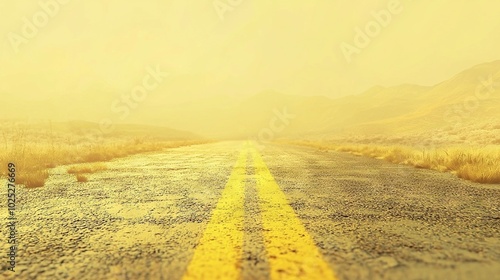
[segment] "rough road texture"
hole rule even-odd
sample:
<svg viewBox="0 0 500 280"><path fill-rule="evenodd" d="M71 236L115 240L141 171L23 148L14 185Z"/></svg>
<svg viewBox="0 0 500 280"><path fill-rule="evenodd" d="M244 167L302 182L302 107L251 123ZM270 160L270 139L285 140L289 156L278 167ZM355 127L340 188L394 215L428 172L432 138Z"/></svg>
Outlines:
<svg viewBox="0 0 500 280"><path fill-rule="evenodd" d="M500 279L500 185L488 186L467 182L448 174L396 165L379 160L300 147L268 146L261 153L272 174L327 261L340 279ZM171 149L160 153L139 155L107 163L108 170L90 175L88 183L77 183L73 175L66 174L66 167L55 168L45 187L32 190L17 187L17 213L19 246L17 272L2 271L0 279L181 279L227 180L238 155L242 143L228 142ZM262 236L254 178L249 173L246 193L242 277L246 279L267 279L269 269ZM5 271L7 258L1 252L0 265ZM1 226L0 240L6 240L6 228ZM8 211L0 209L0 219L5 220ZM6 188L1 188L0 196L6 200ZM7 243L3 241L1 251L7 253Z"/></svg>
<svg viewBox="0 0 500 280"><path fill-rule="evenodd" d="M458 179L452 175L405 166L399 166L380 160L356 156L344 153L321 151L305 148L272 146L265 149L263 157L277 181L287 195L294 209L316 241L325 257L331 264L340 279L500 279L500 186L483 186Z"/></svg>

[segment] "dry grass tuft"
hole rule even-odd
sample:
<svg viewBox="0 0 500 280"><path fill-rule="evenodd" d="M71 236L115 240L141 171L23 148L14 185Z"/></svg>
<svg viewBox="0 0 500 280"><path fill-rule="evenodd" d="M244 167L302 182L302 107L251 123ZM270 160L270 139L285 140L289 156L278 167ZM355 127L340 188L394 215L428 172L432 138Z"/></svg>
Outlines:
<svg viewBox="0 0 500 280"><path fill-rule="evenodd" d="M85 175L81 174L77 174L76 177L77 181L80 182L87 182L88 180L88 179Z"/></svg>
<svg viewBox="0 0 500 280"><path fill-rule="evenodd" d="M458 177L468 180L483 183L495 184L500 183L500 167L496 166L497 167L493 167L485 168L485 167L470 165L470 164L462 167L458 169L456 173Z"/></svg>
<svg viewBox="0 0 500 280"><path fill-rule="evenodd" d="M18 170L18 175L16 179L16 184L20 184L24 185L29 188L36 188L44 186L44 184L49 175L47 170L36 170L26 171Z"/></svg>

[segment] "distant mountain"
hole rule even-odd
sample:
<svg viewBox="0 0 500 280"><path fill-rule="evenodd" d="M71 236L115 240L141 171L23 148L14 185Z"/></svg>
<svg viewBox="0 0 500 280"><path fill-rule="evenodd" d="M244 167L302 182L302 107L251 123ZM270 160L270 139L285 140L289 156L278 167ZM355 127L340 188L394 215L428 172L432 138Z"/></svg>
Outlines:
<svg viewBox="0 0 500 280"><path fill-rule="evenodd" d="M34 118L42 115L54 120L63 120L69 116L73 119L90 120L96 122L108 117L117 123L124 122L168 127L176 130L160 129L160 134L186 135L192 137L186 130L206 137L223 139L244 138L308 137L314 135L391 134L421 132L446 127L481 122L493 122L500 119L500 60L475 66L456 75L436 85L428 87L408 84L391 87L376 86L360 94L333 99L322 96L294 96L272 91L265 91L249 97L237 97L222 95L209 95L205 98L179 104L169 104L169 93L157 93L138 105L125 119L121 120L111 108L117 94L101 94L96 90L90 95L95 102L89 104L88 97L64 97L60 99L30 102L5 107L4 113L15 116L17 112L26 112ZM483 84L489 80L495 83L491 86ZM289 119L283 119L288 113ZM143 133L137 128L137 134Z"/></svg>
<svg viewBox="0 0 500 280"><path fill-rule="evenodd" d="M266 92L258 94L242 102L238 107L239 116L233 114L233 118L248 125L247 131L254 134L263 129L270 127L268 123L272 118L271 112L275 109L287 108L289 113L296 115L284 131L276 134L280 136L291 136L302 137L310 135L391 134L419 132L459 125L475 124L479 122L497 122L500 118L500 60L475 66L458 74L453 77L434 86L429 87L407 84L391 87L376 86L361 94L335 99L317 96L310 97L304 96L291 96L274 92ZM246 118L253 115L254 123Z"/></svg>
<svg viewBox="0 0 500 280"><path fill-rule="evenodd" d="M400 132L404 131L408 132L439 128L448 126L465 125L469 123L496 121L500 118L500 61L494 61L494 62L478 65L456 75L450 79L436 85L416 96L412 102L414 102L413 108L405 113L384 119L375 119L362 125L359 129L370 127L378 129L391 128L392 131Z"/></svg>

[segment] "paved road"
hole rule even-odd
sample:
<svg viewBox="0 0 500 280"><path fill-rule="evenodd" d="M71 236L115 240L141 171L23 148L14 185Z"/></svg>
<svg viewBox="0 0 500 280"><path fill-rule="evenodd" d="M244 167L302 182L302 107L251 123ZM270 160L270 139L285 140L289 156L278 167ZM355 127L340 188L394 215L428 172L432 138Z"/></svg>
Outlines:
<svg viewBox="0 0 500 280"><path fill-rule="evenodd" d="M6 270L0 277L4 279L208 279L218 276L233 279L378 279L500 279L500 185L485 186L457 179L453 175L395 165L379 160L301 147L270 145L264 149L241 142L225 142L172 149L157 153L138 155L107 163L109 169L89 176L89 182L79 183L61 167L53 169L45 187L33 190L18 188L18 232L19 248L15 275ZM1 266L5 271L7 258L2 252ZM6 227L1 227L0 236L7 236ZM6 210L0 212L2 221L7 217ZM6 198L6 189L2 188L0 195ZM7 253L7 245L4 241L1 248Z"/></svg>

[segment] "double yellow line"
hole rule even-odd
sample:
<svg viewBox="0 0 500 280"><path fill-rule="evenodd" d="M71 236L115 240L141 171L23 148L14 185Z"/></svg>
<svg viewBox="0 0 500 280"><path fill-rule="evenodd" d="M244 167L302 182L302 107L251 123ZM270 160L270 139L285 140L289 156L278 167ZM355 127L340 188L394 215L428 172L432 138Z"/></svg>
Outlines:
<svg viewBox="0 0 500 280"><path fill-rule="evenodd" d="M227 183L189 265L183 279L239 279L242 266L245 187L247 161L249 154L252 156L257 186L259 204L262 218L263 233L270 270L270 279L335 279L334 273L323 259L313 240L289 204L284 194L274 179L259 153L250 144L246 144L240 154Z"/></svg>

